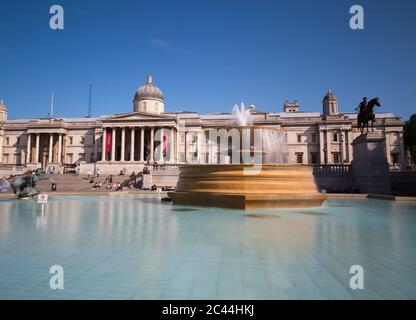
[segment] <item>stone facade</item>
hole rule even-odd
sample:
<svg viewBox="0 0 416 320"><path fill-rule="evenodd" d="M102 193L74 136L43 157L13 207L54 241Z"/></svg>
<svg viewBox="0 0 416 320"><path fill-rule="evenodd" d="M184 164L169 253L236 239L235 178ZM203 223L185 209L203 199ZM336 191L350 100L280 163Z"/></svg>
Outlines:
<svg viewBox="0 0 416 320"><path fill-rule="evenodd" d="M218 158L208 141L208 130L212 128L228 128L234 117L228 113L200 115L194 112L164 112L165 104L162 92L153 83L149 76L146 84L137 90L133 103L133 112L93 118L49 118L8 120L7 115L7 108L2 101L0 107L0 164L35 168L40 167L47 168L53 166L57 172L63 172L63 166L79 164L83 173L99 168L102 173L118 173L121 169L128 172L140 170L146 163L167 163L171 164L190 163L215 163ZM340 113L336 96L330 90L325 96L322 103L323 113L315 112L301 112L298 101L292 103L285 101L282 112L268 113L259 111L252 105L250 109L254 125L272 127L285 131L288 148L287 163L318 164L350 164L353 159L352 143L360 134L356 124L357 113ZM404 165L405 159L403 140L403 120L390 113L377 113L374 131L384 137L387 161L391 167L396 163L400 166Z"/></svg>

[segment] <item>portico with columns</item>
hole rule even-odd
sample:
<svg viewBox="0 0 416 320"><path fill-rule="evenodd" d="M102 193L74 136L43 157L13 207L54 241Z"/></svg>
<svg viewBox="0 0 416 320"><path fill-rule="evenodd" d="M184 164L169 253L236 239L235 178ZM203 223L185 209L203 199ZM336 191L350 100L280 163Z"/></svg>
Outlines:
<svg viewBox="0 0 416 320"><path fill-rule="evenodd" d="M101 120L101 127L96 130L99 136L101 146L100 155L97 155L98 163L98 167L102 164L108 165L113 163L116 167L121 164L148 164L177 163L177 137L178 125L176 117L138 112L132 113L109 117Z"/></svg>
<svg viewBox="0 0 416 320"><path fill-rule="evenodd" d="M64 145L63 147L64 137L66 134L66 130L62 128L29 128L25 134L26 142L25 158L21 161L26 164L26 166L33 168L45 168L51 165L60 165L63 163Z"/></svg>

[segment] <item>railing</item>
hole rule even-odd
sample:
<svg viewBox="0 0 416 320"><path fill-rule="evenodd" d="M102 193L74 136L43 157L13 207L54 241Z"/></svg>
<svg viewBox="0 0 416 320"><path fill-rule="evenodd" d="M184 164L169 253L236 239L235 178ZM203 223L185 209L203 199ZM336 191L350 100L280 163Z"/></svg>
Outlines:
<svg viewBox="0 0 416 320"><path fill-rule="evenodd" d="M341 164L328 164L326 165L314 165L313 172L316 173L346 173L350 172L351 168L351 165Z"/></svg>
<svg viewBox="0 0 416 320"><path fill-rule="evenodd" d="M156 172L165 171L179 171L182 166L181 164L155 164L151 165L147 165L150 171Z"/></svg>

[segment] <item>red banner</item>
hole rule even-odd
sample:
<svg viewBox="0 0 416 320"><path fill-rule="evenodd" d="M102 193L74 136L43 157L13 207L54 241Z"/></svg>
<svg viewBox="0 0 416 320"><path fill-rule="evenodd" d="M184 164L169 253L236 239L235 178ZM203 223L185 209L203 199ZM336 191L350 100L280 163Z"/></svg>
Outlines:
<svg viewBox="0 0 416 320"><path fill-rule="evenodd" d="M163 152L169 152L169 148L170 134L168 132L164 132L163 135Z"/></svg>
<svg viewBox="0 0 416 320"><path fill-rule="evenodd" d="M111 151L111 146L112 134L111 132L107 132L106 141L106 153L112 152Z"/></svg>

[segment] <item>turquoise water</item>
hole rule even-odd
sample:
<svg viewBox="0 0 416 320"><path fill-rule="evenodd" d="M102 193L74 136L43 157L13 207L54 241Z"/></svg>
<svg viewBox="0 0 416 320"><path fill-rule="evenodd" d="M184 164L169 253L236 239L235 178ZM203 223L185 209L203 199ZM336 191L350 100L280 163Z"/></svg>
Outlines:
<svg viewBox="0 0 416 320"><path fill-rule="evenodd" d="M416 204L402 204L381 200L328 200L322 208L305 209L246 211L174 206L161 203L158 196L93 196L51 197L43 215L38 204L30 201L0 200L0 299L387 299L416 299ZM53 265L61 265L64 270L64 290L52 290L49 286L50 275L49 268ZM349 270L352 265L361 265L364 270L364 290L352 290L349 286L350 276Z"/></svg>

